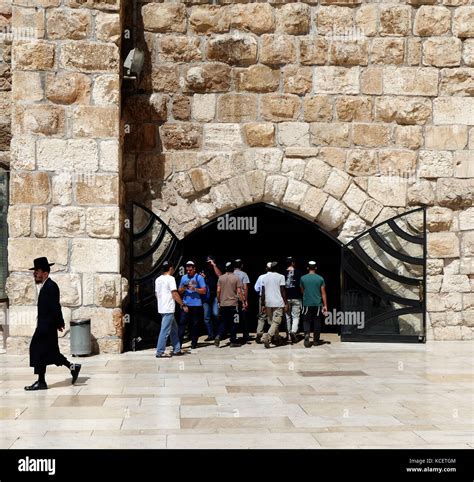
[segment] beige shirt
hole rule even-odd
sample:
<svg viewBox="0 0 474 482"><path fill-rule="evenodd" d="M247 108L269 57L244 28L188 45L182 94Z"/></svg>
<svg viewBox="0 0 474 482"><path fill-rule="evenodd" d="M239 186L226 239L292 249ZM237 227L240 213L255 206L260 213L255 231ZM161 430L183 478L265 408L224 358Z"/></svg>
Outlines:
<svg viewBox="0 0 474 482"><path fill-rule="evenodd" d="M228 272L218 278L218 287L220 287L220 295L219 302L220 306L224 307L233 306L238 306L238 300L239 298L237 292L238 288L243 289L242 283L239 277L232 273Z"/></svg>

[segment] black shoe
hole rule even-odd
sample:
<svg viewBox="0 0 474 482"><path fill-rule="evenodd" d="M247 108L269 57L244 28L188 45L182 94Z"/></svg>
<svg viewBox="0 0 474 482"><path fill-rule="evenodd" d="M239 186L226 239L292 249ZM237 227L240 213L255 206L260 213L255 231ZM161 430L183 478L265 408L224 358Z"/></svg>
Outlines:
<svg viewBox="0 0 474 482"><path fill-rule="evenodd" d="M231 342L229 346L232 347L240 347L242 346L238 343L233 342L232 344Z"/></svg>
<svg viewBox="0 0 474 482"><path fill-rule="evenodd" d="M48 387L46 383L37 381L36 382L29 386L25 386L24 388L27 392L28 391L44 390L48 389Z"/></svg>
<svg viewBox="0 0 474 482"><path fill-rule="evenodd" d="M293 343L297 343L297 338L296 333L292 332L290 332L290 336L292 344Z"/></svg>
<svg viewBox="0 0 474 482"><path fill-rule="evenodd" d="M171 354L165 353L161 353L163 354L156 354L155 357L158 358L171 358Z"/></svg>
<svg viewBox="0 0 474 482"><path fill-rule="evenodd" d="M309 335L305 335L304 342L305 349L306 348L310 348L312 344L311 343Z"/></svg>
<svg viewBox="0 0 474 482"><path fill-rule="evenodd" d="M180 350L179 352L172 352L172 356L182 356L186 354L184 351Z"/></svg>
<svg viewBox="0 0 474 482"><path fill-rule="evenodd" d="M72 383L73 384L75 383L78 377L79 373L81 369L81 364L72 364L71 367Z"/></svg>
<svg viewBox="0 0 474 482"><path fill-rule="evenodd" d="M216 336L214 340L214 345L217 347L219 347L220 343L220 337L218 336Z"/></svg>
<svg viewBox="0 0 474 482"><path fill-rule="evenodd" d="M204 341L207 342L214 341L215 339L215 337L208 336Z"/></svg>
<svg viewBox="0 0 474 482"><path fill-rule="evenodd" d="M192 343L191 345L191 349L196 349L197 347L197 343Z"/></svg>
<svg viewBox="0 0 474 482"><path fill-rule="evenodd" d="M324 345L326 342L323 340L318 340L313 343L313 344L317 346Z"/></svg>
<svg viewBox="0 0 474 482"><path fill-rule="evenodd" d="M270 344L271 340L269 336L265 336L267 337L262 337L263 345L264 343L265 348L270 348Z"/></svg>
<svg viewBox="0 0 474 482"><path fill-rule="evenodd" d="M257 344L261 344L262 342L262 334L258 334L257 333L256 338L255 340Z"/></svg>

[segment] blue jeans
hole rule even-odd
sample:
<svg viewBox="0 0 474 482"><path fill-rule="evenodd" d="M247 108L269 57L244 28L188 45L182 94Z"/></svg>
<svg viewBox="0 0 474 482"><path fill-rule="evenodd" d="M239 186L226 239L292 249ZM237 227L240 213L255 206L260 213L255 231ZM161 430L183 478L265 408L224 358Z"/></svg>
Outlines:
<svg viewBox="0 0 474 482"><path fill-rule="evenodd" d="M168 313L160 315L162 316L160 335L158 339L157 346L157 354L160 355L164 353L166 348L166 342L169 336L171 337L171 341L173 348L173 352L177 353L181 350L181 346L178 335L178 326L175 319L174 313Z"/></svg>
<svg viewBox="0 0 474 482"><path fill-rule="evenodd" d="M219 310L216 296L208 301L203 301L204 315L204 321L208 335L209 337L214 338L214 326L213 321L217 319L219 314Z"/></svg>

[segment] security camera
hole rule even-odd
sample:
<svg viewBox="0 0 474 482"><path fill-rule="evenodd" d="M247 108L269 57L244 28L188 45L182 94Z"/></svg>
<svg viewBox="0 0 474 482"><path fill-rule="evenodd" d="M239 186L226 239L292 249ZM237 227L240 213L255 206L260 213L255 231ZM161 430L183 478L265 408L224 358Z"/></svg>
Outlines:
<svg viewBox="0 0 474 482"><path fill-rule="evenodd" d="M143 67L144 61L144 52L137 48L133 48L129 53L126 58L124 62L125 75L124 76L125 78L138 80Z"/></svg>

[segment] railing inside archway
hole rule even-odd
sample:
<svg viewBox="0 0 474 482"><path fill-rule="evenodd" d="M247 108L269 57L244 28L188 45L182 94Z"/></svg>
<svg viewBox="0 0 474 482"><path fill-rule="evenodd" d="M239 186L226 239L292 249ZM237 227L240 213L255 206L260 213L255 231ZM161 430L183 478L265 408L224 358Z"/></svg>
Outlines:
<svg viewBox="0 0 474 482"><path fill-rule="evenodd" d="M332 286L333 298L326 321L327 326L341 334L341 341L424 342L426 330L426 212L424 208L416 209L388 220L370 229L343 246L337 238L314 223L284 209L263 203L243 207L215 218L180 240L162 219L144 206L133 202L130 208L129 262L130 266L130 302L127 310L130 320L126 332L126 346L133 350L152 347L156 344L160 323L154 292L154 281L159 274L161 265L165 260L172 261L178 268L183 260L183 256L201 258L210 253L229 258L233 256L244 257L261 268L270 257L277 259L295 252L302 263L317 254ZM234 223L240 219L246 220L256 214L259 232L252 233L252 223L240 226Z"/></svg>

